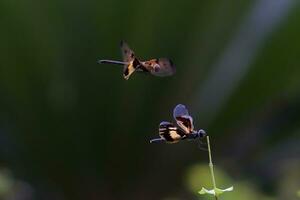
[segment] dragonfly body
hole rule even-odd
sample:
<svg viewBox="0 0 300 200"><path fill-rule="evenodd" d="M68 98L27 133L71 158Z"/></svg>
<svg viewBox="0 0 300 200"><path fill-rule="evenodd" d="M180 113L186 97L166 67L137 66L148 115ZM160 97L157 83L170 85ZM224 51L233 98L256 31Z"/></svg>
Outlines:
<svg viewBox="0 0 300 200"><path fill-rule="evenodd" d="M135 71L144 72L151 74L155 76L169 76L173 75L176 71L172 61L171 60L167 58L163 58L153 59L146 61L141 61L137 58L136 58L135 54L129 47L125 42L121 42L121 49L123 57L123 61L107 60L99 60L98 63L101 64L113 64L125 66L123 68L123 76L127 81L133 72L134 73Z"/></svg>
<svg viewBox="0 0 300 200"><path fill-rule="evenodd" d="M168 122L164 121L160 123L159 128L159 134L160 138L157 138L150 140L150 143L176 143L182 140L190 140L200 138L200 139L205 137L206 135L205 131L201 129L197 131L195 129L194 131L193 121L192 117L189 115L187 110L185 106L181 104L179 104L174 108L173 115L179 127L173 126L175 125L170 122Z"/></svg>

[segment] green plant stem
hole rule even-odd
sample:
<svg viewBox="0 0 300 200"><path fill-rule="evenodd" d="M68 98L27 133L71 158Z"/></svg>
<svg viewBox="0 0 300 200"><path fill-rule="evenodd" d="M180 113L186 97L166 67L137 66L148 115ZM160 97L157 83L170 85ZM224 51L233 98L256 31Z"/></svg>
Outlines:
<svg viewBox="0 0 300 200"><path fill-rule="evenodd" d="M214 190L217 188L216 185L215 177L214 176L214 172L212 160L210 145L209 136L205 137L207 138L208 151L209 157L209 166L212 179L213 186ZM217 194L216 196L215 194L215 199L218 200Z"/></svg>

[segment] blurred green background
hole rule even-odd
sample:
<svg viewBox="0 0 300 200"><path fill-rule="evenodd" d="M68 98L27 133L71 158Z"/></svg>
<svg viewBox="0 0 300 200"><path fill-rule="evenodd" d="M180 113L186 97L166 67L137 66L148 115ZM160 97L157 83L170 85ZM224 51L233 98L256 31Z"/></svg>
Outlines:
<svg viewBox="0 0 300 200"><path fill-rule="evenodd" d="M207 163L207 152L199 150L196 142L183 142L172 145L149 144L149 139L158 136L158 124L163 120L171 121L173 107L179 103L185 104L194 118L195 127L205 129L210 136L218 186L224 188L233 185L235 190L220 199L267 199L297 199L297 192L300 188L300 55L300 13L299 0L216 1L168 0L137 1L103 0L72 1L2 0L0 4L0 107L0 199L9 200L55 199L59 200L94 199L194 200L212 198L196 194L202 187L211 188ZM119 66L97 65L97 59L121 59L119 41L124 39L141 59L170 57L177 67L177 73L171 77L162 78L136 73L126 82L122 77L122 70Z"/></svg>

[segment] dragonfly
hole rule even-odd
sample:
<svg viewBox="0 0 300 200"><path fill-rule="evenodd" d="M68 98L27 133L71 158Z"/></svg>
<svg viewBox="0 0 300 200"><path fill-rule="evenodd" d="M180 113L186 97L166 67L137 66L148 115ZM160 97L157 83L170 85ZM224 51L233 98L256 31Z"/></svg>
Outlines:
<svg viewBox="0 0 300 200"><path fill-rule="evenodd" d="M173 112L173 116L178 126L177 128L173 123L165 121L162 121L159 125L159 138L155 138L150 140L150 143L176 143L182 140L188 139L189 140L200 138L201 139L205 137L206 137L206 132L202 129L198 130L194 130L193 119L189 114L188 110L185 105L179 104L174 108Z"/></svg>
<svg viewBox="0 0 300 200"><path fill-rule="evenodd" d="M109 60L103 59L105 60L98 60L99 65L100 64L109 64L122 65L123 67L123 75L124 79L128 80L129 78L135 71L148 73L153 75L156 76L162 77L169 76L173 75L176 71L176 69L173 63L170 59L166 58L160 58L152 59L145 61L140 61L135 55L134 51L130 48L126 42L122 41L121 40L120 46L122 54L123 60L124 61Z"/></svg>

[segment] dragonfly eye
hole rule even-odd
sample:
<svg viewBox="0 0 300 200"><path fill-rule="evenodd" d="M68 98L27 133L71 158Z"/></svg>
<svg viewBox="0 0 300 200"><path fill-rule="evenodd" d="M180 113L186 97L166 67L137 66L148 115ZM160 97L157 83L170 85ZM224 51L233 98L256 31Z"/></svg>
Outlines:
<svg viewBox="0 0 300 200"><path fill-rule="evenodd" d="M155 66L154 64L154 70L155 72L159 72L160 71L160 67L157 63Z"/></svg>
<svg viewBox="0 0 300 200"><path fill-rule="evenodd" d="M198 132L198 136L201 138L205 137L207 135L205 131L202 129L201 128Z"/></svg>

